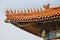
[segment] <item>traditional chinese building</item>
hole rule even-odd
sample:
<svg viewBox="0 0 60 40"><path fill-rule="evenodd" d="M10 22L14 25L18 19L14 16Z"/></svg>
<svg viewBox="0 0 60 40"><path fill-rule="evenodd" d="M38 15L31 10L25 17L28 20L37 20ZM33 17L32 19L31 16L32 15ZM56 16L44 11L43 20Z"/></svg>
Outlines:
<svg viewBox="0 0 60 40"><path fill-rule="evenodd" d="M24 13L23 10L16 10L18 11L14 10L15 11L9 10L11 11L7 10L6 11L6 18L5 22L8 23L10 23L16 26L17 27L18 27L26 31L31 33L40 37L46 38L46 40L58 40L59 39L60 40L60 5L59 7L55 7L51 8L48 6L51 4L48 4L43 6L44 8L44 10L41 9L43 8L39 9L38 8L36 9L34 8L33 10L31 9L24 10Z"/></svg>

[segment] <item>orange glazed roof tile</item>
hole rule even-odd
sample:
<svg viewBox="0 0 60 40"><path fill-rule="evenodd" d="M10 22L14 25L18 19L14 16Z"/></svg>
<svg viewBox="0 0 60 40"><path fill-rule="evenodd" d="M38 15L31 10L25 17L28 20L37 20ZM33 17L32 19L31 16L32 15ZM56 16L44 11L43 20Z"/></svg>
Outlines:
<svg viewBox="0 0 60 40"><path fill-rule="evenodd" d="M11 10L12 11L6 10L6 15L7 17L5 21L9 20L12 21L13 21L26 22L30 22L35 21L46 20L43 18L49 17L53 17L51 16L55 15L53 16L58 15L60 14L60 7L50 8L49 9L49 5L45 5L47 6L44 6L45 10L39 10L37 7L37 11L34 7L34 13L32 9L28 10L30 9L27 9L28 12L27 13L25 9L23 13L23 10L19 11L21 10L18 10L17 13L15 9L14 12Z"/></svg>

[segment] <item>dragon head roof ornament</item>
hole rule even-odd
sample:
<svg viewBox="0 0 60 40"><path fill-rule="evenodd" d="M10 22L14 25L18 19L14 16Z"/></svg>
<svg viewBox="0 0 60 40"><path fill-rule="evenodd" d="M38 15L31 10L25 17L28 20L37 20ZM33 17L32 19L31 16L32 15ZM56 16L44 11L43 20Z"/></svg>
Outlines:
<svg viewBox="0 0 60 40"><path fill-rule="evenodd" d="M44 5L45 10L46 9L49 9L50 7L49 8L50 4L46 4L48 5Z"/></svg>

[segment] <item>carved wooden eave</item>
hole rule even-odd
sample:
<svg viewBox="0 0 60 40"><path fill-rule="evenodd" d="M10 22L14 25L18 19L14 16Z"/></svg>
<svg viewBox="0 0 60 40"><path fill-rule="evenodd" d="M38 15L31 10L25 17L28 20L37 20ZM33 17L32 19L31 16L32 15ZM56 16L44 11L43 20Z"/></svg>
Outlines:
<svg viewBox="0 0 60 40"><path fill-rule="evenodd" d="M47 33L48 31L55 30L59 29L60 30L60 25L59 25L60 24L60 6L58 7L51 8L49 7L49 4L44 6L45 10L40 10L38 8L36 9L34 8L34 10L31 9L27 9L27 11L26 10L24 10L24 13L23 10L19 10L16 12L16 10L13 11L11 10L10 12L9 10L6 10L6 19L5 22L7 22L7 23L11 23L17 26L16 26L25 30L38 36L41 36L41 34L43 30L46 30ZM57 26L59 27L57 28ZM28 12L27 12L28 11ZM54 27L55 26L55 27ZM56 28L55 27L56 27ZM56 28L57 28L57 29Z"/></svg>

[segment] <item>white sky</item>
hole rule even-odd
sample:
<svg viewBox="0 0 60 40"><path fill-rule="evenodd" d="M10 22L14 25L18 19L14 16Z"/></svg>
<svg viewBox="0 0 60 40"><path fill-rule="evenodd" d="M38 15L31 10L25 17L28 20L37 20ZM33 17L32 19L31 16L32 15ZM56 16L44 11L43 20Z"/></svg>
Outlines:
<svg viewBox="0 0 60 40"><path fill-rule="evenodd" d="M60 0L0 0L0 40L43 40L43 39L34 35L24 31L21 29L20 29L13 25L9 23L5 23L4 21L5 17L5 10L8 9L22 9L35 8L42 8L43 5L46 4L50 3L51 5L51 7L60 6Z"/></svg>

